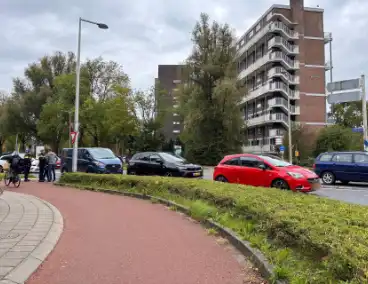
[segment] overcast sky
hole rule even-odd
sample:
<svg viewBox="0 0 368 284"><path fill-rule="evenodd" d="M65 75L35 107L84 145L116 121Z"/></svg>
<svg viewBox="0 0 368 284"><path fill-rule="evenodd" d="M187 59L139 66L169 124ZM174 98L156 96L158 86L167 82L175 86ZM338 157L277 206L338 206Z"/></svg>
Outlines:
<svg viewBox="0 0 368 284"><path fill-rule="evenodd" d="M25 67L45 54L50 54L54 51L76 51L78 16L106 23L110 29L102 31L93 25L83 24L82 49L82 58L99 56L119 62L130 77L134 88L148 88L153 84L158 64L178 64L186 58L191 48L190 33L201 12L207 12L212 19L229 23L240 35L274 3L289 4L289 0L188 0L184 1L166 0L44 0L0 0L0 11L1 30L0 35L0 90L10 91L12 84L12 77L21 76ZM368 74L368 30L368 0L305 0L305 6L325 8L325 31L333 32L334 80L356 77L365 72Z"/></svg>

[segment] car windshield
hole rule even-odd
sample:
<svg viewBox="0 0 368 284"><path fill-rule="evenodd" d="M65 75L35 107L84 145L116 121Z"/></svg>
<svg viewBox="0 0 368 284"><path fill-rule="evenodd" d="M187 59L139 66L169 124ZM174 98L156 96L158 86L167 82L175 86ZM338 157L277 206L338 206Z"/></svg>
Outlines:
<svg viewBox="0 0 368 284"><path fill-rule="evenodd" d="M289 163L282 160L276 159L266 156L258 156L268 163L273 166L278 167L285 167L293 165Z"/></svg>
<svg viewBox="0 0 368 284"><path fill-rule="evenodd" d="M179 156L177 156L167 153L160 153L161 157L165 160L172 163L186 163L186 160L183 158Z"/></svg>
<svg viewBox="0 0 368 284"><path fill-rule="evenodd" d="M95 148L93 149L88 149L88 150L95 160L96 159L112 159L116 158L116 157L113 152L109 149L103 148Z"/></svg>

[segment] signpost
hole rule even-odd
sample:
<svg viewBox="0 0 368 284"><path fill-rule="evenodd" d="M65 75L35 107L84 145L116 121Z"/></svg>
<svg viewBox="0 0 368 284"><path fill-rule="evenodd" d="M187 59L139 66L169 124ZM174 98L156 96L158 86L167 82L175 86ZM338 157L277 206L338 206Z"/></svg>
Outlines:
<svg viewBox="0 0 368 284"><path fill-rule="evenodd" d="M72 144L74 144L76 140L77 136L78 133L74 131L72 131L71 133L70 131L71 139Z"/></svg>
<svg viewBox="0 0 368 284"><path fill-rule="evenodd" d="M328 97L328 103L333 104L339 103L343 103L357 101L362 100L362 110L363 126L362 130L364 139L364 150L368 152L368 137L367 114L367 103L365 89L365 76L361 74L361 78L328 83L327 86L327 90L331 93ZM353 128L353 132L360 132L360 128Z"/></svg>
<svg viewBox="0 0 368 284"><path fill-rule="evenodd" d="M281 145L280 145L279 149L282 156L282 159L284 159L285 146Z"/></svg>

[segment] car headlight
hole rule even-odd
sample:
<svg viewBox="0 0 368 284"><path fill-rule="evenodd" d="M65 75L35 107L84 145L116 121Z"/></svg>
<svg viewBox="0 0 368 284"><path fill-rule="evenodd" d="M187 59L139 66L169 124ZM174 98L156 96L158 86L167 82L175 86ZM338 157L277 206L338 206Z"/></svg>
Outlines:
<svg viewBox="0 0 368 284"><path fill-rule="evenodd" d="M297 179L304 178L304 176L302 174L294 172L288 172L288 174L292 177Z"/></svg>
<svg viewBox="0 0 368 284"><path fill-rule="evenodd" d="M186 168L186 166L178 166L176 167L180 170L185 170Z"/></svg>
<svg viewBox="0 0 368 284"><path fill-rule="evenodd" d="M106 167L105 166L105 164L101 162L97 161L94 161L94 164L99 167L102 168Z"/></svg>

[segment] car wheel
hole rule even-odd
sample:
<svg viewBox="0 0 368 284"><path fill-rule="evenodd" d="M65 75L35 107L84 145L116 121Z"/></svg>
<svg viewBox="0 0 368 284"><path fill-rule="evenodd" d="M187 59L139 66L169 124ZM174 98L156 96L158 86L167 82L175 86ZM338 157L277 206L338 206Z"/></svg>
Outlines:
<svg viewBox="0 0 368 284"><path fill-rule="evenodd" d="M277 179L273 181L271 185L272 188L276 188L282 190L289 190L289 186L287 182L285 180L281 179Z"/></svg>
<svg viewBox="0 0 368 284"><path fill-rule="evenodd" d="M227 183L228 181L224 176L220 175L221 176L218 176L214 179L216 180L214 181L223 182Z"/></svg>
<svg viewBox="0 0 368 284"><path fill-rule="evenodd" d="M173 176L171 172L167 172L163 175L167 177L172 177Z"/></svg>
<svg viewBox="0 0 368 284"><path fill-rule="evenodd" d="M333 173L328 171L327 171L323 173L321 177L323 183L329 185L333 185L335 182L335 177Z"/></svg>

